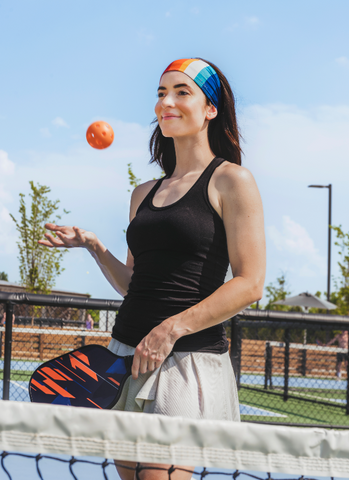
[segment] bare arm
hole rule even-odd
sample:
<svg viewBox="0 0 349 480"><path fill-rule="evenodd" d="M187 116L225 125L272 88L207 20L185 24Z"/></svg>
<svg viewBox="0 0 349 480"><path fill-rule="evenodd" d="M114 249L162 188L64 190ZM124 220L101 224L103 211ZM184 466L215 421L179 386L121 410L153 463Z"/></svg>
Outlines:
<svg viewBox="0 0 349 480"><path fill-rule="evenodd" d="M226 232L229 256L234 278L220 287L211 295L196 305L166 320L148 334L137 347L133 364L132 372L134 377L160 366L172 349L176 341L183 336L189 335L225 321L262 297L266 264L264 225L262 205L257 186L251 173L244 168L228 165L216 181L216 186L223 220Z"/></svg>
<svg viewBox="0 0 349 480"><path fill-rule="evenodd" d="M45 234L46 239L38 241L40 244L48 247L69 248L79 247L86 248L96 261L102 272L113 288L123 296L127 293L133 272L134 261L130 250L127 256L126 264L122 263L115 257L111 253L103 244L93 232L89 232L78 227L60 226L53 224L46 224L45 228L54 233L58 236L54 237L50 232ZM154 184L154 180L141 185L134 190L131 198L130 215L130 222L136 214L139 205L150 190Z"/></svg>
<svg viewBox="0 0 349 480"><path fill-rule="evenodd" d="M328 346L333 344L337 341L339 341L339 339L341 335L342 334L337 334L334 338L329 341L325 346Z"/></svg>

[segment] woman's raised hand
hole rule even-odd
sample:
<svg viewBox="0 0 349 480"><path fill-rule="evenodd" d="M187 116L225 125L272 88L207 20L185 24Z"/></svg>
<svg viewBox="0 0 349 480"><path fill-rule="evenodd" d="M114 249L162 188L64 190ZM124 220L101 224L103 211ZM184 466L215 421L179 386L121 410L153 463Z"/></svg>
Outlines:
<svg viewBox="0 0 349 480"><path fill-rule="evenodd" d="M45 233L46 240L41 240L37 243L49 247L60 248L64 248L83 247L89 250L93 251L97 243L97 236L93 232L89 232L74 226L75 227L67 226L60 226L50 223L45 224L46 229L57 234L54 236L49 232Z"/></svg>

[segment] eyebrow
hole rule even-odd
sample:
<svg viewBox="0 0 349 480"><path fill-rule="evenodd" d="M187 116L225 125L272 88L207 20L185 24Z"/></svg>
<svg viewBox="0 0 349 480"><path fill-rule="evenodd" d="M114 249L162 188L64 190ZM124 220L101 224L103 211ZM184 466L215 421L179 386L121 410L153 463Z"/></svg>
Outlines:
<svg viewBox="0 0 349 480"><path fill-rule="evenodd" d="M186 83L183 83L179 84L174 85L174 87L172 88L177 88L186 87L190 88L189 85L185 84ZM166 87L160 86L158 87L158 91L161 90L166 90Z"/></svg>

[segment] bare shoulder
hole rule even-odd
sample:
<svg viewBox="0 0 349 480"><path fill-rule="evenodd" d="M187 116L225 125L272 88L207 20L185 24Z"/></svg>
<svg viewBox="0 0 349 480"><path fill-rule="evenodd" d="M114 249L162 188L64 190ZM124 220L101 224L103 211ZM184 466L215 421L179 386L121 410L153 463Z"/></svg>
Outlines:
<svg viewBox="0 0 349 480"><path fill-rule="evenodd" d="M157 180L150 180L138 186L133 190L132 195L132 199L136 202L140 200L140 204L142 201L145 197L147 195L157 182Z"/></svg>
<svg viewBox="0 0 349 480"><path fill-rule="evenodd" d="M150 191L154 186L156 184L157 180L150 180L138 186L133 190L131 198L130 215L130 219L132 219L135 215L139 206Z"/></svg>
<svg viewBox="0 0 349 480"><path fill-rule="evenodd" d="M215 171L215 180L216 188L223 194L227 193L231 194L234 192L239 193L247 189L253 189L257 188L255 180L251 172L246 168L229 162L225 162Z"/></svg>

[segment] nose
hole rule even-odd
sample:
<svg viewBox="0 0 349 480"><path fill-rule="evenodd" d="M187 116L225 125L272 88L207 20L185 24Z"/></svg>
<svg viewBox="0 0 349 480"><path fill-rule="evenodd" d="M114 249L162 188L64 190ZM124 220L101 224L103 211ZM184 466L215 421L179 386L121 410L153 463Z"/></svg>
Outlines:
<svg viewBox="0 0 349 480"><path fill-rule="evenodd" d="M174 105L174 96L170 93L169 93L162 98L161 99L161 104L162 108L173 107Z"/></svg>

